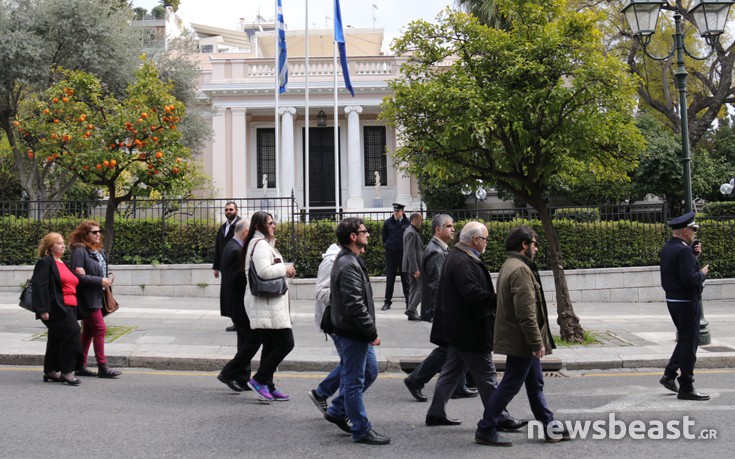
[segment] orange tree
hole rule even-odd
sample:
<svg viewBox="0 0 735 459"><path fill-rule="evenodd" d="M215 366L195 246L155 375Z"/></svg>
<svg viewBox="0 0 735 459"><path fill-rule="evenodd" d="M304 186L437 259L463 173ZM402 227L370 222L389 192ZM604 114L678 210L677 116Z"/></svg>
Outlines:
<svg viewBox="0 0 735 459"><path fill-rule="evenodd" d="M136 73L134 83L129 85L123 97L116 97L94 76L84 72L59 69L51 86L37 97L29 99L22 104L19 117L13 122L25 151L25 159L41 169L44 179L55 174L73 174L79 181L102 188L108 196L104 227L106 251L111 251L114 234L114 215L118 205L137 196L146 197L153 191L179 196L188 194L201 177L192 161L190 150L182 144L178 126L185 111L185 106L172 95L173 86L160 80L157 69L146 60Z"/></svg>

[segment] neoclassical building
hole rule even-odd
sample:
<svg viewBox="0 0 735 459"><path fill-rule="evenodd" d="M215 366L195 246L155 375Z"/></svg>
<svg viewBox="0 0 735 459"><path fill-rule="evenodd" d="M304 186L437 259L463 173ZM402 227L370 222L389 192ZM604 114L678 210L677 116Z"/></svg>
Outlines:
<svg viewBox="0 0 735 459"><path fill-rule="evenodd" d="M355 93L353 98L345 88L338 64L338 160L335 166L332 30L314 30L309 32L309 156L306 151L306 98L305 31L287 31L289 78L287 91L280 95L278 112L280 145L276 156L274 49L274 35L270 24L270 30L254 31L245 27L239 38L246 37L251 47L243 52L216 52L198 55L201 71L199 98L206 117L211 120L214 138L203 153L206 171L212 178L218 197L264 197L288 196L293 192L300 207L314 210L339 208L344 211L385 210L395 201L405 204L408 209L418 209L420 203L415 178L404 176L394 165L391 155L396 145L395 131L378 118L382 100L391 93L387 82L397 76L399 62L396 57L381 55L382 29L346 29L349 70ZM222 43L215 29L191 24L207 43Z"/></svg>

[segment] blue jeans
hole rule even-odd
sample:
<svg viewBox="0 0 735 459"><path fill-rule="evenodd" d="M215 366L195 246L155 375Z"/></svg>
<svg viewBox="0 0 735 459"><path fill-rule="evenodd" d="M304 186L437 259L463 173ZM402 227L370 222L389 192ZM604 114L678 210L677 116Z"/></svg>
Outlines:
<svg viewBox="0 0 735 459"><path fill-rule="evenodd" d="M369 343L357 341L335 335L333 336L342 364L342 370L340 376L340 394L334 398L327 412L330 416L341 419L346 415L352 423L352 440L357 441L365 437L371 428L363 402L363 394L377 378L378 371L377 360L373 348Z"/></svg>
<svg viewBox="0 0 735 459"><path fill-rule="evenodd" d="M326 399L336 393L340 386L340 377L342 370L342 361L340 357L340 362L316 388L315 390L318 397ZM334 343L336 335L330 335Z"/></svg>

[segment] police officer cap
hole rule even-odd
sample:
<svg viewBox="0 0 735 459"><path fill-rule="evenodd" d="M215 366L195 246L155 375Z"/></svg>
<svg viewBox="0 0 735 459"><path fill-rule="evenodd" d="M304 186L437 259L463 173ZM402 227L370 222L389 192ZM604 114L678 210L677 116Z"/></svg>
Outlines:
<svg viewBox="0 0 735 459"><path fill-rule="evenodd" d="M681 229L687 227L693 227L698 229L700 227L694 222L695 216L695 212L689 212L668 222L668 226L672 229Z"/></svg>
<svg viewBox="0 0 735 459"><path fill-rule="evenodd" d="M399 210L403 210L405 207L405 205L398 203L394 202L393 204L392 202L393 210L395 211Z"/></svg>

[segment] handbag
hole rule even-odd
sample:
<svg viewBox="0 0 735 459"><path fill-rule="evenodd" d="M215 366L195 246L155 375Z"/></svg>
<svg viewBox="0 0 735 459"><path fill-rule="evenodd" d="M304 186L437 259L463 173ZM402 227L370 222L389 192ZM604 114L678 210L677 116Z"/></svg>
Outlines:
<svg viewBox="0 0 735 459"><path fill-rule="evenodd" d="M274 297L284 295L288 290L288 286L285 277L280 277L272 279L262 279L257 273L252 258L256 245L263 239L259 239L255 244L251 253L251 258L248 271L248 282L251 294L254 296L265 297Z"/></svg>
<svg viewBox="0 0 735 459"><path fill-rule="evenodd" d="M19 300L19 306L29 311L33 312L32 301L32 280L28 279L20 295Z"/></svg>
<svg viewBox="0 0 735 459"><path fill-rule="evenodd" d="M103 300L102 315L106 316L118 310L119 308L119 304L113 295L111 286L104 289Z"/></svg>

